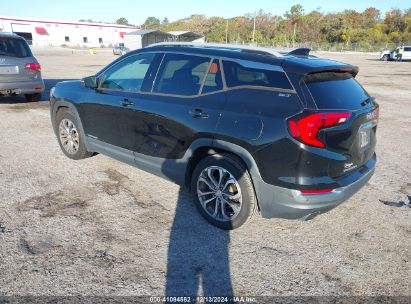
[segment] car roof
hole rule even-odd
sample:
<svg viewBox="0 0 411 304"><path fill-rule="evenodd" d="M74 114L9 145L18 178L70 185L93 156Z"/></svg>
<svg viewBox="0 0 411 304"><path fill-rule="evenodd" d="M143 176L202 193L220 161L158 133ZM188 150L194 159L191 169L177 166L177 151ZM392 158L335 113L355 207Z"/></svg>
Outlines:
<svg viewBox="0 0 411 304"><path fill-rule="evenodd" d="M222 50L240 51L245 52L264 55L269 55L277 57L280 57L287 53L287 52L279 50L261 47L245 45L226 44L212 43L185 42L163 42L159 43L153 44L147 47L166 46L171 46L169 47L178 46L183 46L195 48L205 48L217 50L219 49Z"/></svg>
<svg viewBox="0 0 411 304"><path fill-rule="evenodd" d="M10 32L0 32L0 37L7 37L21 39L25 40L24 39L24 38L14 33Z"/></svg>
<svg viewBox="0 0 411 304"><path fill-rule="evenodd" d="M358 67L332 60L321 58L315 56L309 55L309 49L296 49L289 52L281 50L251 46L227 44L171 42L172 43L160 43L151 45L139 50L131 52L130 54L144 52L171 52L195 54L252 61L280 66L284 68L286 71L301 74L307 74L315 72L332 70L345 71L350 72L355 76L358 72Z"/></svg>

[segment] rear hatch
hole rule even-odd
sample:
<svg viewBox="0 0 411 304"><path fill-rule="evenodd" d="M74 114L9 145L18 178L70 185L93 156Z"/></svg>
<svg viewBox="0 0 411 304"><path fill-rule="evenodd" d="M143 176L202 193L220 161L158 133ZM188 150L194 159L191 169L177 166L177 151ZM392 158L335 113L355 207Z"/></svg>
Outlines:
<svg viewBox="0 0 411 304"><path fill-rule="evenodd" d="M347 113L349 116L346 121L333 127L321 129L318 134L318 138L325 143L325 149L342 154L347 158L343 161L333 161L329 163L328 174L334 178L339 177L350 173L361 168L363 165L373 157L376 143L376 131L378 120L378 105L374 100L356 80L351 73L345 72L331 71L333 72L318 72L305 76L304 81L312 98L317 106L318 110L322 113Z"/></svg>
<svg viewBox="0 0 411 304"><path fill-rule="evenodd" d="M0 83L12 82L29 81L35 80L39 75L39 71L35 69L31 68L27 68L26 65L30 64L37 63L36 59L33 56L28 45L24 40L20 38L8 37L0 37Z"/></svg>

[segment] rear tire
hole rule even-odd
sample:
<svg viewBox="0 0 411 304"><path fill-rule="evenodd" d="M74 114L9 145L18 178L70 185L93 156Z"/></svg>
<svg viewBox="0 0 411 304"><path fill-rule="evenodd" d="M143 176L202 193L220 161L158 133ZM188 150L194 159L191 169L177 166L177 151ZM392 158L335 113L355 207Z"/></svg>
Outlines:
<svg viewBox="0 0 411 304"><path fill-rule="evenodd" d="M222 229L227 230L238 228L251 218L257 204L254 190L251 178L248 172L241 162L233 156L229 154L216 154L202 159L195 168L192 175L191 184L192 194L197 208L202 216L209 222L215 226Z"/></svg>
<svg viewBox="0 0 411 304"><path fill-rule="evenodd" d="M25 97L28 102L37 102L41 100L42 94L40 93L37 93L33 94L25 94Z"/></svg>
<svg viewBox="0 0 411 304"><path fill-rule="evenodd" d="M64 109L57 112L56 116L56 120L57 138L60 146L64 154L68 157L72 159L77 160L84 159L93 156L93 153L87 151L85 144L85 135L79 127L79 123L75 115L68 109Z"/></svg>

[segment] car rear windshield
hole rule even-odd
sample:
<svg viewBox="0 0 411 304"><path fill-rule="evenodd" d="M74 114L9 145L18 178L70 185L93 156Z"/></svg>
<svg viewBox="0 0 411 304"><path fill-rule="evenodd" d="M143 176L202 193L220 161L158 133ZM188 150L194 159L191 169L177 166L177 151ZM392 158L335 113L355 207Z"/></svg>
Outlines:
<svg viewBox="0 0 411 304"><path fill-rule="evenodd" d="M358 83L350 73L342 72L323 72L307 75L305 78L305 82L316 104L319 109L342 109L353 110L361 108L364 104L363 102L370 97L363 87Z"/></svg>
<svg viewBox="0 0 411 304"><path fill-rule="evenodd" d="M0 37L0 56L15 57L19 58L30 57L32 56L30 49L28 45L24 40L20 39L13 38L7 37Z"/></svg>

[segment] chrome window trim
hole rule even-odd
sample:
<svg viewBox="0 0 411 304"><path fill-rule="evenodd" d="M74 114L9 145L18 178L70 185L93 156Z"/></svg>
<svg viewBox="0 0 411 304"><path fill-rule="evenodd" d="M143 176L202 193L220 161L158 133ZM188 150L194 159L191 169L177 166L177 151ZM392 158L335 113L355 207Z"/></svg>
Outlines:
<svg viewBox="0 0 411 304"><path fill-rule="evenodd" d="M112 89L100 88L100 81L97 89L101 91L107 91L131 93L146 95L162 96L166 96L180 98L193 98L235 90L244 89L262 90L267 91L279 92L295 94L296 91L287 74L281 66L272 65L258 62L238 59L220 56L213 56L201 54L195 54L187 52L171 51L148 51L131 55L121 60L114 65L110 67L110 69L118 64L131 57L147 54L163 54L160 64L157 69L155 78L152 84L151 90L150 92L138 91L131 91L119 89ZM216 59L219 60L219 63L222 75L223 87L224 89L208 93L203 93L200 91L195 95L185 96L187 95L169 94L165 93L153 92L155 84L157 80L158 74L163 63L166 54L179 54L192 56L211 58L211 62ZM249 68L255 63L258 66L264 65L265 66L273 67L275 68L270 70L284 73L293 89L289 89L273 87L269 87L248 85L244 85L232 87L227 86L223 62L224 60L239 63L241 66L241 62L249 62ZM102 71L98 78L103 77L108 69ZM208 72L203 79L204 81Z"/></svg>
<svg viewBox="0 0 411 304"><path fill-rule="evenodd" d="M154 85L156 82L158 76L159 70L160 72L160 67L162 66L164 58L165 58L165 53L162 53L162 57L159 65L157 69L156 74L153 81L151 85L151 89L150 92L152 93L154 89Z"/></svg>
<svg viewBox="0 0 411 304"><path fill-rule="evenodd" d="M228 87L226 81L225 73L223 63L223 59L221 58L219 58L219 62L222 75L223 86L223 90L226 90Z"/></svg>
<svg viewBox="0 0 411 304"><path fill-rule="evenodd" d="M209 61L208 66L206 73L204 74L202 82L199 90L198 95L201 95L203 89L205 84L206 78L208 75L212 64L214 60L213 56Z"/></svg>
<svg viewBox="0 0 411 304"><path fill-rule="evenodd" d="M118 89L110 89L110 91L130 93L140 94L143 95L164 96L180 98L196 98L204 96L226 92L231 91L243 89L260 90L265 91L269 91L282 93L286 93L295 94L296 92L292 90L285 89L279 88L268 87L252 86L245 85L243 86L238 86L207 93L192 95L188 96L182 95L172 94L153 92L148 92L140 91L138 92L134 91L130 91Z"/></svg>

